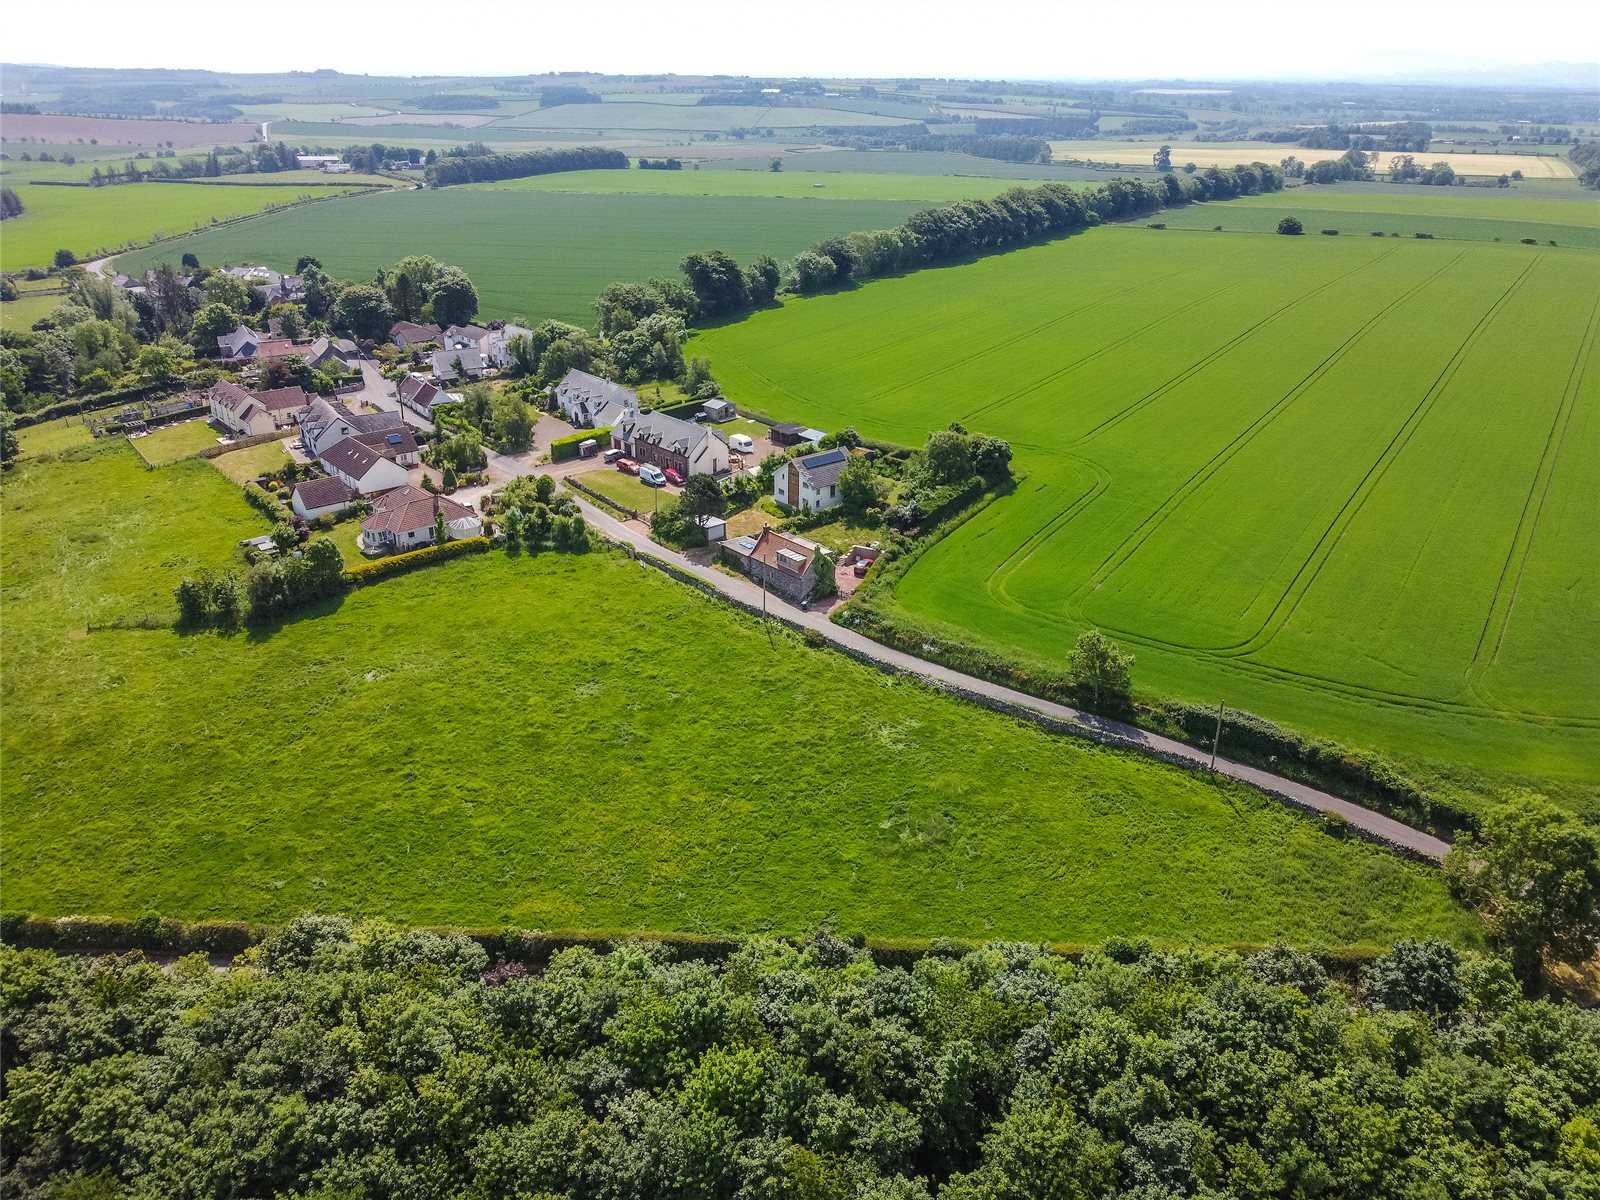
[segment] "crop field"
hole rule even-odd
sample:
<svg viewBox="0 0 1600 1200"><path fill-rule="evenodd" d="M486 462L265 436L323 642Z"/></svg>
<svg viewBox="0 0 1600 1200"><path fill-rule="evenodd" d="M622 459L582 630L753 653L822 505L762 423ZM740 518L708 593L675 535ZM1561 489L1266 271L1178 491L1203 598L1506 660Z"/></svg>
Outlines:
<svg viewBox="0 0 1600 1200"><path fill-rule="evenodd" d="M592 298L608 282L674 273L685 254L719 247L745 263L766 252L783 259L832 234L895 225L925 204L910 201L632 195L593 195L451 188L442 190L398 191L355 201L317 204L211 231L120 257L118 267L131 273L194 250L205 263L254 261L287 271L301 254L315 254L333 274L362 280L407 254L423 253L462 267L476 284L484 317L559 318L588 325L593 319Z"/></svg>
<svg viewBox="0 0 1600 1200"><path fill-rule="evenodd" d="M259 132L258 127L247 123L212 123L193 121L120 118L102 118L48 113L44 114L7 114L5 124L6 139L43 139L48 142L75 143L82 139L84 153L94 153L96 142L102 151L108 146L154 147L171 142L176 148L243 145Z"/></svg>
<svg viewBox="0 0 1600 1200"><path fill-rule="evenodd" d="M9 271L50 264L57 249L67 248L84 260L102 249L110 250L272 208L292 204L309 197L343 196L356 189L230 186L199 186L148 182L97 188L51 187L34 184L17 186L26 211L20 216L7 220L0 235L0 268Z"/></svg>
<svg viewBox="0 0 1600 1200"><path fill-rule="evenodd" d="M1585 807L1600 807L1600 638L1600 582L1593 532L1600 527L1600 373L1593 358L1600 319L1600 260L1592 251L1405 239L1246 237L1109 227L1052 244L796 302L699 335L686 352L709 356L727 395L761 411L915 444L950 420L1013 440L1022 483L919 560L896 591L903 609L953 635L1057 668L1078 631L1093 625L1128 643L1138 656L1136 683L1156 693L1230 705L1405 759L1573 782Z"/></svg>
<svg viewBox="0 0 1600 1200"><path fill-rule="evenodd" d="M235 637L120 626L171 610L171 586L183 573L231 562L237 539L264 531L265 522L209 463L190 461L148 472L127 445L112 440L23 464L4 479L0 585L9 634L0 677L8 909L279 921L304 910L381 914L405 923L801 931L828 919L847 932L1078 939L1141 934L1181 940L1372 944L1429 933L1474 943L1477 922L1451 901L1437 873L1327 832L1256 793L991 714L804 644L618 555L510 557L498 551L389 580L285 625Z"/></svg>
<svg viewBox="0 0 1600 1200"><path fill-rule="evenodd" d="M809 107L733 105L684 106L674 103L616 103L568 105L536 110L497 125L502 128L557 130L641 131L682 133L723 132L737 128L784 129L855 126L885 126L914 123L914 118Z"/></svg>
<svg viewBox="0 0 1600 1200"><path fill-rule="evenodd" d="M1343 156L1344 150L1312 149L1289 144L1264 142L1183 144L1168 142L1175 167L1191 162L1202 168L1212 166L1226 167L1258 161L1275 164L1291 154L1307 164ZM1447 162L1458 174L1483 176L1507 174L1520 169L1526 176L1570 181L1574 175L1566 159L1556 154L1483 153L1427 151L1413 154L1419 163ZM1104 162L1148 163L1162 140L1122 141L1098 139L1085 141L1051 141L1052 153L1056 159L1091 159ZM1380 166L1386 169L1392 154L1380 153Z"/></svg>
<svg viewBox="0 0 1600 1200"><path fill-rule="evenodd" d="M1369 237L1374 231L1410 237L1422 232L1438 238L1517 243L1527 237L1568 247L1600 248L1600 196L1588 203L1556 198L1501 196L1496 189L1483 200L1466 197L1464 188L1436 198L1416 195L1412 189L1392 188L1393 194L1343 194L1335 187L1306 187L1287 192L1238 198L1222 204L1204 204L1161 214L1156 218L1170 229L1211 230L1220 224L1224 232L1274 233L1281 217L1292 214L1301 220L1307 235L1317 236L1322 228L1338 229L1341 236Z"/></svg>
<svg viewBox="0 0 1600 1200"><path fill-rule="evenodd" d="M765 169L742 171L684 169L676 171L631 169L570 172L488 183L468 185L472 190L614 194L657 194L679 196L722 196L946 202L972 197L991 197L1012 187L1028 185L1023 181L999 178L790 170L775 173Z"/></svg>

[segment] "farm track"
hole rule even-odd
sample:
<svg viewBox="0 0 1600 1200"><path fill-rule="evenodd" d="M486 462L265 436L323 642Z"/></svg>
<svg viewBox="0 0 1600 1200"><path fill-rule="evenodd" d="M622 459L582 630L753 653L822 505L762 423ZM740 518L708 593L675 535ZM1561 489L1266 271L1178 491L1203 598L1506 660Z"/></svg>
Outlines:
<svg viewBox="0 0 1600 1200"><path fill-rule="evenodd" d="M1464 250L1433 273L1402 293L1363 322L1287 392L1280 397L1171 493L1109 554L1086 582L1079 587L1076 599L1102 587L1193 494L1302 397L1393 311L1410 300L1453 267L1465 255ZM1166 643L1186 651L1215 652L1220 648L1177 642Z"/></svg>
<svg viewBox="0 0 1600 1200"><path fill-rule="evenodd" d="M1600 322L1600 299L1597 300L1588 320L1585 336L1580 345L1526 497L1481 631L1466 673L1469 686L1476 690L1475 670L1504 589L1507 575L1520 543L1522 551L1516 574L1501 620L1490 665L1498 661L1515 604L1537 534L1539 522L1554 478L1578 396L1585 378ZM1523 539L1524 525L1529 530Z"/></svg>

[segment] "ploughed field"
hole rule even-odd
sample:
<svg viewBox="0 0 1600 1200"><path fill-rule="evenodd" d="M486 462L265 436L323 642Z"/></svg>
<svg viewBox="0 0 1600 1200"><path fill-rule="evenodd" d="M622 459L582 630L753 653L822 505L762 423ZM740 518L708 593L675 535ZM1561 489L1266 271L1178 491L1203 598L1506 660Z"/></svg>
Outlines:
<svg viewBox="0 0 1600 1200"><path fill-rule="evenodd" d="M895 225L927 204L911 200L863 199L821 200L750 196L686 195L599 195L452 187L438 190L398 191L351 202L312 205L186 238L119 258L118 267L130 274L194 251L205 264L251 261L290 271L301 254L315 255L332 274L362 280L407 254L427 254L464 268L478 289L482 317L558 318L587 325L593 322L592 299L609 282L675 274L684 255L719 247L746 264L765 253L782 260L831 235Z"/></svg>
<svg viewBox="0 0 1600 1200"><path fill-rule="evenodd" d="M924 556L899 585L893 602L937 631L1058 668L1078 631L1099 626L1135 650L1137 684L1153 692L1231 705L1408 760L1551 780L1591 809L1600 772L1600 376L1594 349L1600 318L1600 257L1590 251L1470 242L1262 236L1109 227L1055 243L789 304L699 336L688 352L708 355L727 394L744 404L815 424L913 443L952 420L1013 441L1021 483ZM1224 224L1241 210L1231 203L1206 207Z"/></svg>
<svg viewBox="0 0 1600 1200"><path fill-rule="evenodd" d="M0 803L6 815L6 908L38 912L282 920L309 909L383 915L408 923L792 932L824 923L875 934L1096 940L1130 934L1210 942L1288 940L1310 945L1373 944L1429 933L1472 944L1477 922L1451 901L1437 872L1337 836L1250 790L1043 731L818 650L616 554L513 556L496 551L385 581L280 627L228 636L160 628L182 575L228 562L239 539L266 531L266 522L213 463L191 459L149 470L125 443L89 443L80 424L22 430L24 463L4 478L0 587L8 637L0 669Z"/></svg>

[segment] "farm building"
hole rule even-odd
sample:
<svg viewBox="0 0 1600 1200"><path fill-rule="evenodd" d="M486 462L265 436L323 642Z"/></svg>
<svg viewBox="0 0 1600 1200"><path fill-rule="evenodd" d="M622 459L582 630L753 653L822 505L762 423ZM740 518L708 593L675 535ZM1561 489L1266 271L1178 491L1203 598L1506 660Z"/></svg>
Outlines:
<svg viewBox="0 0 1600 1200"><path fill-rule="evenodd" d="M342 161L338 155L311 155L296 155L297 166L301 169L321 169L330 164Z"/></svg>
<svg viewBox="0 0 1600 1200"><path fill-rule="evenodd" d="M342 511L349 506L357 494L344 480L336 476L327 476L297 484L290 503L294 511L307 520Z"/></svg>
<svg viewBox="0 0 1600 1200"><path fill-rule="evenodd" d="M847 450L837 447L829 450L802 456L791 460L774 473L774 498L781 504L803 511L822 511L840 504L839 478L850 457Z"/></svg>
<svg viewBox="0 0 1600 1200"><path fill-rule="evenodd" d="M457 502L406 484L375 499L372 514L362 520L359 544L367 553L385 553L418 549L434 543L437 538L437 525L442 518L450 539L479 536L483 529L482 519L471 509Z"/></svg>
<svg viewBox="0 0 1600 1200"><path fill-rule="evenodd" d="M791 423L783 423L772 426L770 437L774 446L792 447L809 443L814 444L827 435L824 431Z"/></svg>
<svg viewBox="0 0 1600 1200"><path fill-rule="evenodd" d="M675 469L685 476L700 475L721 476L729 470L729 446L721 435L700 425L661 413L642 413L630 409L622 412L612 427L611 445L641 463L651 463L663 469Z"/></svg>
<svg viewBox="0 0 1600 1200"><path fill-rule="evenodd" d="M819 548L816 544L765 527L759 535L746 535L723 541L720 545L742 572L759 582L768 590L793 603L799 603L810 598L816 586Z"/></svg>
<svg viewBox="0 0 1600 1200"><path fill-rule="evenodd" d="M273 414L247 391L230 382L220 381L212 386L207 395L210 416L213 422L236 436L247 437L273 433L276 425Z"/></svg>
<svg viewBox="0 0 1600 1200"><path fill-rule="evenodd" d="M601 428L615 424L624 411L638 408L638 394L624 386L580 370L570 370L555 388L555 400L568 421L578 427Z"/></svg>

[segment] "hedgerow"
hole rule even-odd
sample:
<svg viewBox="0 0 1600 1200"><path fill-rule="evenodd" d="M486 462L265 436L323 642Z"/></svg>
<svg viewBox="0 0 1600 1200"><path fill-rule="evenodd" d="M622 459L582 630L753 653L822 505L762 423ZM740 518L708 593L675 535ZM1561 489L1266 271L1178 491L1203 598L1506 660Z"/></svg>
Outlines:
<svg viewBox="0 0 1600 1200"><path fill-rule="evenodd" d="M345 570L344 577L351 586L361 586L452 558L485 551L491 544L487 537L478 536L455 540L356 565Z"/></svg>
<svg viewBox="0 0 1600 1200"><path fill-rule="evenodd" d="M550 457L552 463L570 460L578 457L579 448L584 441L594 439L604 449L609 443L609 439L613 426L582 431L553 440L549 445Z"/></svg>

